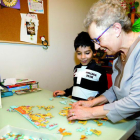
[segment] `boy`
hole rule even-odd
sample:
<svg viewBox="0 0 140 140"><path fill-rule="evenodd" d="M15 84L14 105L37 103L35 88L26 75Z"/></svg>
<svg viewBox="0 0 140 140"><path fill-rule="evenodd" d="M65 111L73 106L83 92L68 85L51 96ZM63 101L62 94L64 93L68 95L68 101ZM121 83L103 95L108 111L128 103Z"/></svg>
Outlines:
<svg viewBox="0 0 140 140"><path fill-rule="evenodd" d="M59 95L63 95L67 96L72 95L72 98L78 100L89 100L100 95L108 89L107 86L107 79L106 72L101 68L103 67L98 66L94 60L93 59L94 53L95 55L94 43L92 43L90 37L87 32L83 32L79 33L74 42L74 45L76 53L77 58L80 62L80 64L74 67L74 85L70 88L63 91L59 90L53 92L53 96L55 97Z"/></svg>

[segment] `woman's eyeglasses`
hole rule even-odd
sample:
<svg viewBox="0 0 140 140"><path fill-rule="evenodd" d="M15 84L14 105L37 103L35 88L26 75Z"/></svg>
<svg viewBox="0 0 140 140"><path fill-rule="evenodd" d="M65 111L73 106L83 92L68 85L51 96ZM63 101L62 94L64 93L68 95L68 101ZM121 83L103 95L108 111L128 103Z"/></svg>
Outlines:
<svg viewBox="0 0 140 140"><path fill-rule="evenodd" d="M100 45L100 43L99 38L112 26L114 25L112 24L104 31L103 32L103 33L96 38L95 38L91 40L92 42L97 44Z"/></svg>

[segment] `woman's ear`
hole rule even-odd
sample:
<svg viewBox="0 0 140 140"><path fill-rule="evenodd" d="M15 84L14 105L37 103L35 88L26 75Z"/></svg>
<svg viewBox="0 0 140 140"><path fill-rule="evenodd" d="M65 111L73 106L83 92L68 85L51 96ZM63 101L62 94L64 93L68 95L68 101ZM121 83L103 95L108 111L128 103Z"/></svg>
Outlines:
<svg viewBox="0 0 140 140"><path fill-rule="evenodd" d="M119 37L121 33L122 27L120 23L114 23L113 27L115 32L116 37L118 38Z"/></svg>

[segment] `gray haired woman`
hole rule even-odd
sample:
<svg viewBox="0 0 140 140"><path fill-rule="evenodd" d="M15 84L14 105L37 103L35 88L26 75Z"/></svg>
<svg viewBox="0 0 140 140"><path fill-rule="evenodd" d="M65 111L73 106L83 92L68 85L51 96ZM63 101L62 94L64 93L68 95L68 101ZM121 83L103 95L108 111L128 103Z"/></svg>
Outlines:
<svg viewBox="0 0 140 140"><path fill-rule="evenodd" d="M109 55L113 55L117 56L113 62L113 69L112 80L113 84L111 88L107 90L100 96L90 101L81 101L74 103L71 110L69 110L68 116L68 120L76 120L74 119L84 120L98 118L102 118L106 117L114 123L121 120L129 117L133 117L137 122L136 126L136 130L134 134L136 140L140 140L140 33L132 31L131 26L132 28L131 22L127 15L125 11L121 6L119 2L115 0L100 0L92 6L84 22L85 26L87 29L93 43L95 43L95 50L101 49ZM104 104L103 107L99 105Z"/></svg>

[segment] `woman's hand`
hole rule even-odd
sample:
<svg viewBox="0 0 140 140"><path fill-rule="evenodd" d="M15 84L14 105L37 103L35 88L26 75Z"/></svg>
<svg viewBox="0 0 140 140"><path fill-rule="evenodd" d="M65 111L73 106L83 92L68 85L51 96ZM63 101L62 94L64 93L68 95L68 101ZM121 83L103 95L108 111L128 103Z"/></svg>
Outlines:
<svg viewBox="0 0 140 140"><path fill-rule="evenodd" d="M90 107L76 106L76 107L69 110L68 113L67 117L68 121L75 120L83 120L94 119L101 118L105 118L107 113L109 112L108 110L104 110L103 108L103 104L102 106Z"/></svg>
<svg viewBox="0 0 140 140"><path fill-rule="evenodd" d="M83 107L81 106L77 106L76 108L72 109L71 108L68 112L68 116L67 117L68 121L75 120L85 120L92 119L93 118L92 109L92 108Z"/></svg>
<svg viewBox="0 0 140 140"><path fill-rule="evenodd" d="M59 90L57 90L53 92L53 97L59 96L60 95L64 95L65 93L66 92Z"/></svg>
<svg viewBox="0 0 140 140"><path fill-rule="evenodd" d="M76 102L72 104L72 108L74 108L78 106L87 107L92 107L93 105L93 101L80 101Z"/></svg>

